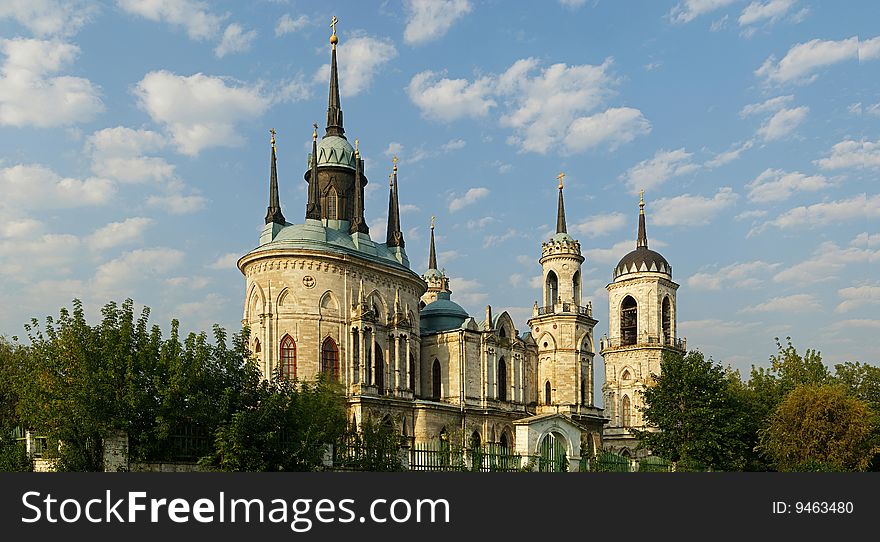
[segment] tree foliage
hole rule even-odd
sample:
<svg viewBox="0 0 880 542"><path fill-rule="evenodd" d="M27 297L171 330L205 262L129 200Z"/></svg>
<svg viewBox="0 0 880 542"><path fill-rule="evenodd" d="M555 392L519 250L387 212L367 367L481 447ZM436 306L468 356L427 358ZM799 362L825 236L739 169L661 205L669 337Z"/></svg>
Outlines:
<svg viewBox="0 0 880 542"><path fill-rule="evenodd" d="M660 431L634 431L645 446L656 454L673 461L703 466L715 470L735 470L743 468L748 451L743 436L746 430L741 416L737 397L730 392L729 378L724 369L696 350L685 354L666 352L661 363L661 374L655 377L655 384L645 391L645 406L643 412L645 422Z"/></svg>
<svg viewBox="0 0 880 542"><path fill-rule="evenodd" d="M842 386L830 384L804 384L791 391L780 404L771 417L769 425L762 435L762 447L780 470L789 471L818 470L848 471L866 469L877 450L873 436L876 422L875 417L865 401L851 395Z"/></svg>

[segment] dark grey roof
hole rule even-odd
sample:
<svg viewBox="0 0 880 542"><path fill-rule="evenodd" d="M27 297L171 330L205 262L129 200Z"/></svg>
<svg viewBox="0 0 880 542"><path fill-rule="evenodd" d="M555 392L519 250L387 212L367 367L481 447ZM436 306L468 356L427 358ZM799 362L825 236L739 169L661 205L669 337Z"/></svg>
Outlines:
<svg viewBox="0 0 880 542"><path fill-rule="evenodd" d="M663 273L672 276L672 269L669 263L662 255L655 251L649 249L645 246L640 246L623 257L614 269L613 278L615 279L624 274L639 272L654 272Z"/></svg>

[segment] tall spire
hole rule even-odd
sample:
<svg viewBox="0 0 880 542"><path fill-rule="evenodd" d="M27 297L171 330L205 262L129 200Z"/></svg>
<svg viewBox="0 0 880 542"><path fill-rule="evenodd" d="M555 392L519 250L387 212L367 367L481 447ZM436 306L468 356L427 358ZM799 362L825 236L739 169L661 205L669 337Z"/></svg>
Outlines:
<svg viewBox="0 0 880 542"><path fill-rule="evenodd" d="M306 218L319 220L321 219L320 200L320 196L318 184L317 151L317 123L313 123L313 146L311 160L311 169L309 182L307 208L306 211Z"/></svg>
<svg viewBox="0 0 880 542"><path fill-rule="evenodd" d="M333 15L330 26L332 30L332 34L330 38L331 48L331 58L330 83L328 104L326 132L325 136L344 136L343 119L343 114L341 109L337 69L337 57L336 46L338 42L338 38L336 34L336 26L338 19Z"/></svg>
<svg viewBox="0 0 880 542"><path fill-rule="evenodd" d="M432 216L431 221L430 243L429 256L429 260L428 269L437 270L437 258L436 254L434 234L435 222L435 218L436 217Z"/></svg>
<svg viewBox="0 0 880 542"><path fill-rule="evenodd" d="M270 128L271 138L270 178L270 188L269 203L265 220L265 224L275 223L285 225L285 219L282 213L279 196L276 163L275 130Z"/></svg>
<svg viewBox="0 0 880 542"><path fill-rule="evenodd" d="M395 155L393 158L394 165L392 174L390 176L390 187L388 219L386 242L386 246L391 247L404 247L404 241L402 232L400 228L397 182L397 163L398 159Z"/></svg>
<svg viewBox="0 0 880 542"><path fill-rule="evenodd" d="M648 249L648 244L646 232L646 224L644 208L645 205L644 200L644 191L643 188L640 192L640 199L639 208L640 206L639 220L637 244L637 248L643 247Z"/></svg>
<svg viewBox="0 0 880 542"><path fill-rule="evenodd" d="M556 233L567 233L563 196L563 179L566 175L561 172L557 177L559 181L558 187L559 191L558 201L557 222Z"/></svg>
<svg viewBox="0 0 880 542"><path fill-rule="evenodd" d="M362 177L364 162L360 157L359 152L359 141L355 138L355 174L352 216L350 224L349 233L354 234L359 232L368 234L369 230L364 219L364 208L362 194L363 190Z"/></svg>

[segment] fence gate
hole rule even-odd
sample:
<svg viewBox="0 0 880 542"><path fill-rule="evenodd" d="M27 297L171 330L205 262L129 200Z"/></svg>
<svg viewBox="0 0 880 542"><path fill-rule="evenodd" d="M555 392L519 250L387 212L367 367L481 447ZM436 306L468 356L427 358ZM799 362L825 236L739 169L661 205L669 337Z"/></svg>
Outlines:
<svg viewBox="0 0 880 542"><path fill-rule="evenodd" d="M556 435L549 433L542 439L539 449L538 471L543 472L562 472L567 470L568 462L566 455L566 447L563 439Z"/></svg>

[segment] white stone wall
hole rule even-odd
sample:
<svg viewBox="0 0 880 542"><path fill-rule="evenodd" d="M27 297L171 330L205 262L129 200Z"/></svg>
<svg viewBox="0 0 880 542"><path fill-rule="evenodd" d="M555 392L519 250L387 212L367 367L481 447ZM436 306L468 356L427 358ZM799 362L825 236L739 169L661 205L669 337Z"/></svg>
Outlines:
<svg viewBox="0 0 880 542"><path fill-rule="evenodd" d="M614 342L619 341L621 337L620 330L620 316L622 302L627 295L631 296L636 300L638 307L637 334L640 343L645 336L662 337L661 315L663 298L669 295L671 307L670 334L673 340L676 336L676 305L676 293L678 285L657 273L644 272L609 284L607 288L609 299L609 338Z"/></svg>

